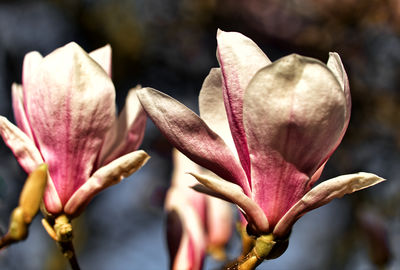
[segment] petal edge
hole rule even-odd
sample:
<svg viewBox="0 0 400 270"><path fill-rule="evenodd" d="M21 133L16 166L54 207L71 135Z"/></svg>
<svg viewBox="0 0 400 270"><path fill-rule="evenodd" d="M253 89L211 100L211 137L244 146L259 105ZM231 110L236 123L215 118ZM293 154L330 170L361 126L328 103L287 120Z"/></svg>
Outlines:
<svg viewBox="0 0 400 270"><path fill-rule="evenodd" d="M144 150L139 150L123 156L100 168L73 194L66 204L64 210L65 213L72 216L77 216L86 204L99 192L112 185L119 183L123 178L127 177L142 167L147 162L150 157Z"/></svg>
<svg viewBox="0 0 400 270"><path fill-rule="evenodd" d="M210 129L202 119L184 105L167 95L154 89L148 88L144 88L138 91L138 97L148 115L169 141L180 151L196 163L214 172L222 178L239 184L247 195L250 192L244 171L226 144L215 132Z"/></svg>
<svg viewBox="0 0 400 270"><path fill-rule="evenodd" d="M312 189L301 198L281 219L276 226L273 232L277 237L284 237L290 230L293 225L297 220L299 218L307 212L326 204L333 200L333 199L342 197L346 194L352 193L359 190L375 185L386 180L376 175L371 173L360 172L358 173L339 176L323 182Z"/></svg>

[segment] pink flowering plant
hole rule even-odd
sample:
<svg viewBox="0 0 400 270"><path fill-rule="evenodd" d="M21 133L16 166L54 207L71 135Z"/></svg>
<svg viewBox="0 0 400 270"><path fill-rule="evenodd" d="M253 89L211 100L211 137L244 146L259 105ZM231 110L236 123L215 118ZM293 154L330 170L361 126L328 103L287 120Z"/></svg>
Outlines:
<svg viewBox="0 0 400 270"><path fill-rule="evenodd" d="M37 52L28 53L25 57L23 65L22 85L12 84L12 99L15 118L18 128L4 117L0 116L0 133L5 143L10 147L22 168L29 174L42 163L48 164L48 179L43 198L42 209L46 216L44 224L51 236L60 242L65 242L57 228L63 223L67 235L72 232L68 228L70 219L80 214L92 197L105 188L119 182L143 166L149 157L143 150L137 150L143 138L146 121L146 116L136 96L138 89L132 89L127 96L125 108L116 117L115 90L111 78L111 47L108 45L88 54L75 43L70 43L43 57Z"/></svg>
<svg viewBox="0 0 400 270"><path fill-rule="evenodd" d="M338 53L330 53L327 63L311 58L293 54L272 62L252 40L239 33L217 31L217 56L220 67L211 69L202 86L199 96L200 116L169 96L154 89L137 87L130 90L123 109L117 117L115 102L115 90L111 78L111 47L107 45L88 54L75 43L69 43L44 57L37 52L30 52L25 56L23 64L22 85L14 83L12 87L12 103L16 125L0 115L0 134L7 146L11 149L20 165L29 175L20 196L19 204L11 214L9 230L0 240L0 249L27 237L29 225L40 208L44 216L42 223L49 234L58 244L74 270L80 269L73 247L71 219L79 216L94 196L109 186L116 184L142 167L149 158L146 152L138 149L142 141L148 116L177 150L173 151L174 169L171 186L166 195L167 235L171 269L201 270L207 252L220 257L231 235L232 219L231 207L227 202L235 204L240 211L243 252L235 261L226 265L226 269L254 269L264 260L279 257L287 249L289 236L296 221L307 212L345 195L374 185L385 180L373 174L362 172L343 175L316 184L328 160L339 145L349 124L351 107L350 87L345 70Z"/></svg>
<svg viewBox="0 0 400 270"><path fill-rule="evenodd" d="M138 91L139 98L147 114L170 142L193 161L217 174L221 179L190 172L202 184L194 187L198 190L219 197L236 204L246 219L248 232L256 238L254 248L243 261L235 262L243 269L254 269L272 251L275 244L285 240L290 233L294 223L307 212L346 194L377 184L384 180L373 174L363 172L336 177L313 187L319 178L326 163L343 138L350 119L351 100L348 79L339 55L331 52L327 65L315 59L293 54L282 58L272 63L253 41L239 33L218 31L217 38L218 43L217 54L220 67L211 70L202 87L199 98L200 117L183 105L167 95L149 88Z"/></svg>

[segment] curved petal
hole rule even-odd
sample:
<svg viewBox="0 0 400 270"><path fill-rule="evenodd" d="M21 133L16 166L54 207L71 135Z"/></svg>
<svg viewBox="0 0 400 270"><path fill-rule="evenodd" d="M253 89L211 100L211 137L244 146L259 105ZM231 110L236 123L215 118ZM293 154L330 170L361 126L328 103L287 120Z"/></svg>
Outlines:
<svg viewBox="0 0 400 270"><path fill-rule="evenodd" d="M209 246L216 248L223 248L229 241L232 235L232 227L233 215L231 205L227 202L220 199L209 196L207 196L207 233Z"/></svg>
<svg viewBox="0 0 400 270"><path fill-rule="evenodd" d="M14 155L21 166L28 174L32 173L38 166L44 162L39 151L36 147L34 143L29 139L27 135L10 122L4 117L0 116L0 134L5 142L10 148L13 151ZM45 189L43 197L46 208L50 213L59 213L62 209L62 205L58 195L55 189L54 184L50 176L48 174L46 189Z"/></svg>
<svg viewBox="0 0 400 270"><path fill-rule="evenodd" d="M182 196L181 189L184 187L173 187L168 192L166 197L167 221L167 240L170 258L171 269L189 269L198 270L202 269L203 261L205 256L206 244L206 237L203 225L203 221L197 212L187 200L187 197Z"/></svg>
<svg viewBox="0 0 400 270"><path fill-rule="evenodd" d="M246 194L249 194L249 187L243 170L228 147L220 137L215 133L194 113L182 104L170 97L156 90L148 88L145 88L138 91L138 97L148 115L163 134L171 143L174 146L193 161L202 166L212 171L224 179L234 182L241 186Z"/></svg>
<svg viewBox="0 0 400 270"><path fill-rule="evenodd" d="M217 54L221 69L223 78L223 93L226 110L229 121L230 127L240 160L249 180L250 178L250 161L247 144L247 141L243 125L243 98L245 89L252 78L257 71L271 63L267 56L262 51L252 40L237 32L225 32L218 29L217 36L217 44L218 42Z"/></svg>
<svg viewBox="0 0 400 270"><path fill-rule="evenodd" d="M100 155L101 165L107 164L113 160L123 155L138 149L143 139L146 125L147 116L140 103L137 97L137 92L141 87L137 87L130 90L126 99L125 106L121 112L117 121L117 123L114 127L114 132L110 130L105 139L105 145L103 147Z"/></svg>
<svg viewBox="0 0 400 270"><path fill-rule="evenodd" d="M327 161L325 161L316 171L312 176L308 182L305 190L307 191L310 190L315 183L321 176Z"/></svg>
<svg viewBox="0 0 400 270"><path fill-rule="evenodd" d="M24 88L24 84L29 81L29 79L36 71L40 65L43 59L42 55L36 51L32 51L25 55L23 62L22 82ZM26 107L26 101L25 103L25 109ZM24 89L24 94L26 90Z"/></svg>
<svg viewBox="0 0 400 270"><path fill-rule="evenodd" d="M332 152L335 150L340 143L347 129L350 120L351 110L351 106L352 104L351 99L350 88L348 78L345 70L341 60L339 54L330 52L332 53L329 53L329 58L327 64L328 68L331 70L338 80L341 86L344 93L346 102L346 106L345 123L342 130L341 135L337 143Z"/></svg>
<svg viewBox="0 0 400 270"><path fill-rule="evenodd" d="M205 196L188 187L197 181L192 177L184 172L187 171L200 171L200 166L193 162L176 149L172 150L174 168L172 176L171 186L165 198L165 208L168 212L167 225L167 236L169 252L170 252L171 265L173 269L197 269L201 266L205 256L206 241L205 228L206 221L205 208Z"/></svg>
<svg viewBox="0 0 400 270"><path fill-rule="evenodd" d="M350 118L351 108L351 101L350 88L347 74L345 70L339 54L335 52L330 52L329 54L329 58L327 64L328 67L333 73L335 75L341 86L345 95L347 108L346 115L346 119L348 122Z"/></svg>
<svg viewBox="0 0 400 270"><path fill-rule="evenodd" d="M17 125L19 126L21 120L21 129L34 141L36 140L33 136L32 128L27 113L27 105L26 94L27 90L25 85L37 70L42 62L43 58L41 54L35 51L26 54L23 61L22 84L23 92L22 94L15 91L17 95L15 95L16 98L14 102L14 95L13 93L13 106L14 113L16 120ZM17 100L20 99L23 103L22 107L18 108L19 106ZM23 119L22 110L24 110L24 114L27 118L26 121ZM14 108L14 103L17 103Z"/></svg>
<svg viewBox="0 0 400 270"><path fill-rule="evenodd" d="M48 179L45 191L43 197L44 206L46 211L51 214L54 215L61 213L63 210L63 205L58 194L53 181L49 173L48 175Z"/></svg>
<svg viewBox="0 0 400 270"><path fill-rule="evenodd" d="M317 171L314 174L309 181L307 190L311 189L311 188L319 178L323 170L325 165L329 158L337 148L341 142L347 129L350 120L351 110L351 99L349 83L347 75L339 55L333 52L329 53L329 58L327 64L328 67L333 73L339 82L341 86L345 96L346 102L346 106L345 123L343 126L341 134L336 143L331 150L323 160Z"/></svg>
<svg viewBox="0 0 400 270"><path fill-rule="evenodd" d="M105 135L110 127L115 116L115 92L114 87L110 79L103 69L97 64L75 43L70 43L65 46L56 50L44 58L41 63L24 81L25 107L36 143L44 159L49 166L49 170L62 203L65 204L75 190L81 186L88 178L93 169L93 164L96 159Z"/></svg>
<svg viewBox="0 0 400 270"><path fill-rule="evenodd" d="M248 141L251 160L253 188L253 198L263 209L272 227L284 213L307 192L307 183L336 143L339 138L345 122L346 104L343 92L337 80L327 66L317 60L297 55L289 55L260 70L254 77L245 92L244 105L244 124Z"/></svg>
<svg viewBox="0 0 400 270"><path fill-rule="evenodd" d="M284 237L288 233L289 233L294 223L303 215L307 212L326 204L336 198L339 198L345 195L377 184L385 180L385 179L370 173L360 172L360 173L344 175L325 181L313 188L307 193L283 216L274 229L273 234L278 237Z"/></svg>
<svg viewBox="0 0 400 270"><path fill-rule="evenodd" d="M111 77L112 73L112 51L111 46L108 44L104 46L89 53L89 56L93 59L105 70L109 77Z"/></svg>
<svg viewBox="0 0 400 270"><path fill-rule="evenodd" d="M204 81L202 88L199 95L199 106L200 116L212 130L218 134L230 148L233 153L237 155L237 151L232 136L226 112L223 98L222 87L222 78L221 72L219 68L212 68L209 74Z"/></svg>
<svg viewBox="0 0 400 270"><path fill-rule="evenodd" d="M173 166L173 170L171 180L171 187L180 187L187 188L193 185L199 183L194 178L190 176L187 172L191 172L200 173L201 167L197 164L192 161L183 154L175 148L172 151ZM193 193L198 195L197 191Z"/></svg>
<svg viewBox="0 0 400 270"><path fill-rule="evenodd" d="M19 128L33 141L33 137L30 125L27 118L24 107L23 98L23 90L22 85L21 85L14 83L12 85L12 103L14 114L15 120Z"/></svg>
<svg viewBox="0 0 400 270"><path fill-rule="evenodd" d="M142 167L150 157L144 150L139 150L123 156L100 168L73 194L64 207L64 212L69 215L74 216L78 215L80 212L92 198L97 193L110 186L119 183L123 178L127 177Z"/></svg>
<svg viewBox="0 0 400 270"><path fill-rule="evenodd" d="M259 233L268 232L269 228L268 220L265 215L263 211L253 200L246 196L241 187L236 184L226 181L222 179L216 179L209 176L192 173L189 173L192 175L202 184L213 191L217 193L223 195L219 198L226 198L226 200L235 204L243 211L249 223L252 224Z"/></svg>
<svg viewBox="0 0 400 270"><path fill-rule="evenodd" d="M195 184L198 183L195 178L186 173L189 171L199 173L201 169L199 165L193 162L183 154L174 148L172 152L174 169L173 168L171 183L171 188L176 188L177 192L181 197L185 197L185 199L196 211L203 222L206 223L206 213L205 198L204 194L197 192L190 187ZM167 200L165 204L168 204Z"/></svg>
<svg viewBox="0 0 400 270"><path fill-rule="evenodd" d="M17 127L10 122L4 117L0 115L0 134L6 144L12 151L17 160L21 166L28 174L34 171L40 164L44 163L43 159L39 151L36 147L32 140L23 132Z"/></svg>

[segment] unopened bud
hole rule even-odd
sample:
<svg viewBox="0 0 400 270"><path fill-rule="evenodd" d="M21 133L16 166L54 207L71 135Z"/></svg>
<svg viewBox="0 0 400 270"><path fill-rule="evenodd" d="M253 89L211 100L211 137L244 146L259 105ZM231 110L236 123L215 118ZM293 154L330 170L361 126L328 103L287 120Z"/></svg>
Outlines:
<svg viewBox="0 0 400 270"><path fill-rule="evenodd" d="M20 194L19 205L23 211L24 215L24 223L29 224L38 211L40 205L46 185L47 181L47 164L42 164L34 171L29 175Z"/></svg>
<svg viewBox="0 0 400 270"><path fill-rule="evenodd" d="M10 238L16 241L23 240L27 237L28 232L27 229L27 225L24 220L24 212L21 207L18 207L12 211L8 234Z"/></svg>

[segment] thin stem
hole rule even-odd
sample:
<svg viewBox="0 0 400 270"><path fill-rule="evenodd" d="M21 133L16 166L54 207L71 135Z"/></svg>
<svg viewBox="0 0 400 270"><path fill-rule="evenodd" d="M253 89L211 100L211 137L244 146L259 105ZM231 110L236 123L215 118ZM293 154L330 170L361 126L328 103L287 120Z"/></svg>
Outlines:
<svg viewBox="0 0 400 270"><path fill-rule="evenodd" d="M255 244L256 238L256 237L251 236L247 233L246 228L246 226L244 226L239 222L238 221L237 228L237 229L241 237L242 243L242 251L238 258L239 261L243 260L246 255L251 251Z"/></svg>
<svg viewBox="0 0 400 270"><path fill-rule="evenodd" d="M73 257L69 259L69 263L70 263L72 270L80 270L80 266L79 265L76 257L74 253L74 256Z"/></svg>
<svg viewBox="0 0 400 270"><path fill-rule="evenodd" d="M7 233L7 234L3 236L0 240L0 249L1 251L4 247L5 248L14 243L18 241L14 239Z"/></svg>
<svg viewBox="0 0 400 270"><path fill-rule="evenodd" d="M256 269L257 266L262 263L264 259L258 257L256 253L255 254L255 249L252 249L247 255L241 258L239 258L235 261L227 265L222 269L227 270L252 270Z"/></svg>
<svg viewBox="0 0 400 270"><path fill-rule="evenodd" d="M73 270L80 270L80 268L75 251L73 245L72 241L69 241L65 242L58 242L59 245L61 249L61 251L63 255L69 262L72 269Z"/></svg>
<svg viewBox="0 0 400 270"><path fill-rule="evenodd" d="M57 217L53 220L48 220L46 219L42 220L42 223L48 233L58 244L64 257L68 260L71 266L72 270L80 270L80 268L74 248L72 240L73 238L73 232L71 223L67 216L64 214Z"/></svg>

